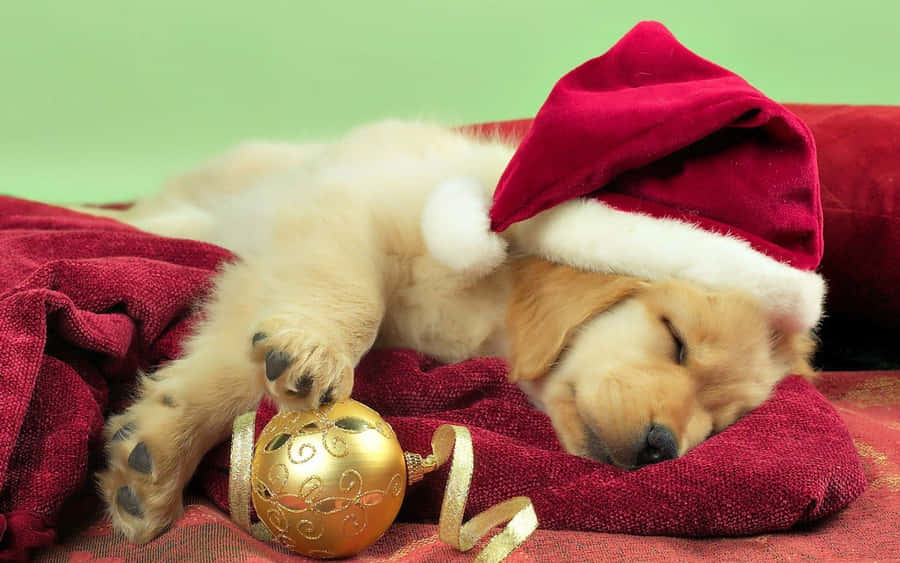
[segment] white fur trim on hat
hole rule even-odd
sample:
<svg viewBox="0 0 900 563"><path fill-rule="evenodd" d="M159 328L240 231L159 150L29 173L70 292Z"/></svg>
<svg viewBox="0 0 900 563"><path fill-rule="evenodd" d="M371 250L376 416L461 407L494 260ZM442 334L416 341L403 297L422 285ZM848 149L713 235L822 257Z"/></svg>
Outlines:
<svg viewBox="0 0 900 563"><path fill-rule="evenodd" d="M491 203L490 192L476 180L465 176L444 181L437 186L427 199L422 215L422 231L426 247L436 259L453 270L475 276L481 276L491 271L505 260L507 243L500 235L491 231L488 214Z"/></svg>
<svg viewBox="0 0 900 563"><path fill-rule="evenodd" d="M730 236L714 233L675 219L662 219L614 209L598 201L578 198L561 204L510 227L516 246L527 253L582 269L631 275L647 279L677 278L695 282L710 289L740 289L756 297L767 309L776 325L787 331L803 331L815 327L821 317L825 292L825 282L818 274L794 268L753 249L748 242Z"/></svg>

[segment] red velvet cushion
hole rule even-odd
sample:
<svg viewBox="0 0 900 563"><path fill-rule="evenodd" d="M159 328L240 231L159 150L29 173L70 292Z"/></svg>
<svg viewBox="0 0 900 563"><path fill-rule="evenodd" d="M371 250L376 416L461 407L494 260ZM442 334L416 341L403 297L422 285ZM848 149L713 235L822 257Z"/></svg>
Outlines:
<svg viewBox="0 0 900 563"><path fill-rule="evenodd" d="M826 312L867 319L885 326L900 327L900 106L789 105L790 109L807 122L813 132L817 147L824 219L824 255L820 269L829 284Z"/></svg>

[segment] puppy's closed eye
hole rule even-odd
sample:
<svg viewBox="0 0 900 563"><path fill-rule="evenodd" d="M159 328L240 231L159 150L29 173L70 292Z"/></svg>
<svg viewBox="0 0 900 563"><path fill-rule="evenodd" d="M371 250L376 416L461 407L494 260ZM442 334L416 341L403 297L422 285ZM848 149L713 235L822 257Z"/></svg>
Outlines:
<svg viewBox="0 0 900 563"><path fill-rule="evenodd" d="M687 350L683 339L677 329L668 318L662 317L662 321L672 338L675 344L675 349L674 360L680 365L684 364L686 357Z"/></svg>

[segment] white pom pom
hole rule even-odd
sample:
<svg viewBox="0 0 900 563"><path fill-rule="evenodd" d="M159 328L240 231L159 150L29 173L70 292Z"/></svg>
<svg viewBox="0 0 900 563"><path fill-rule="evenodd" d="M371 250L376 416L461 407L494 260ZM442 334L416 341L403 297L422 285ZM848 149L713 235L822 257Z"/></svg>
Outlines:
<svg viewBox="0 0 900 563"><path fill-rule="evenodd" d="M490 272L506 259L507 242L499 235L490 230L489 210L491 203L489 193L480 183L471 178L462 177L445 181L437 186L426 201L422 216L422 231L425 243L432 255L443 264L455 271L475 276L481 276Z"/></svg>

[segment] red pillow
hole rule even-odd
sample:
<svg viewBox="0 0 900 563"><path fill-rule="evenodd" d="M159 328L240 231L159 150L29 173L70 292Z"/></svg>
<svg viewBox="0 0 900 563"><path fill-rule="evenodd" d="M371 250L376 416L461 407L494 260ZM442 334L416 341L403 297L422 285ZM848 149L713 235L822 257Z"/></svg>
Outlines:
<svg viewBox="0 0 900 563"><path fill-rule="evenodd" d="M900 326L900 106L788 105L812 129L817 147L824 221L824 254L820 269L829 286L826 308L827 313L863 318L885 326Z"/></svg>
<svg viewBox="0 0 900 563"><path fill-rule="evenodd" d="M524 495L531 497L542 528L654 535L703 536L733 536L781 530L837 512L862 492L867 484L851 438L837 412L811 384L795 375L782 382L771 399L727 430L701 444L683 457L630 472L563 452L547 417L532 407L522 392L506 381L506 364L500 359L476 359L444 367L411 351L371 351L358 368L353 397L379 411L395 430L404 450L429 454L431 433L442 423L464 424L473 436L475 467L467 518L511 496ZM410 521L437 521L446 480L446 470L441 470L410 489L399 518ZM219 506L228 509L227 478L229 446L225 445L210 453L196 479ZM276 411L268 401L257 412L257 433Z"/></svg>

